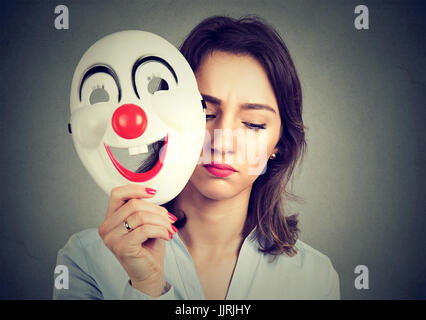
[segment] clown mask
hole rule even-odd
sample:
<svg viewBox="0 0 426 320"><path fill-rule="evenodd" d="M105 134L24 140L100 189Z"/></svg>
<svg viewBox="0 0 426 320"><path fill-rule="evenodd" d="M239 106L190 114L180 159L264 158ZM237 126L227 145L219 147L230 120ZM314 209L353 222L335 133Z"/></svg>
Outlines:
<svg viewBox="0 0 426 320"><path fill-rule="evenodd" d="M174 198L183 188L189 179L197 163L203 146L205 127L205 106L198 90L195 77L189 64L178 50L166 40L152 33L141 31L123 31L106 36L91 46L82 57L74 73L71 90L70 101L71 118L69 127L76 150L83 164L99 186L109 195L112 188L123 185L133 183L156 189L156 195L148 200L158 204L162 204Z"/></svg>

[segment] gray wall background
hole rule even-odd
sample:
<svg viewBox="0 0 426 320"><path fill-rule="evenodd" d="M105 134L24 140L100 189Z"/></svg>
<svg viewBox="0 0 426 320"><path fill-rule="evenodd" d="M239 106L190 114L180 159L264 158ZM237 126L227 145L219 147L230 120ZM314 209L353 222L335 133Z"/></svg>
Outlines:
<svg viewBox="0 0 426 320"><path fill-rule="evenodd" d="M294 181L295 192L306 200L304 204L292 204L292 208L300 212L302 240L329 256L340 276L342 299L426 299L426 242L424 146L425 94L425 4L418 1L181 1L29 1L3 2L0 6L0 75L1 191L0 240L0 299L51 299L56 254L72 233L101 224L106 210L108 198L86 174L67 132L69 91L73 72L81 56L92 43L110 33L127 29L140 29L155 32L178 46L190 30L205 17L216 14L224 14L236 17L247 14L258 14L278 29L292 54L304 88L304 119L307 126L308 154ZM366 4L370 12L370 30L360 32L354 28L354 7L359 4ZM70 15L70 30L55 30L54 25L54 7L60 4L68 5ZM354 286L354 268L362 264L369 268L370 290L356 290Z"/></svg>

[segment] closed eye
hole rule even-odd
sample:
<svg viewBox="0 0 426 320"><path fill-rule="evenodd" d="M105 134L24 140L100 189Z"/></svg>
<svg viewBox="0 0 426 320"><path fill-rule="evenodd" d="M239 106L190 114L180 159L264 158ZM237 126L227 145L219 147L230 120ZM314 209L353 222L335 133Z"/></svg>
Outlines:
<svg viewBox="0 0 426 320"><path fill-rule="evenodd" d="M243 122L246 126L247 127L250 129L256 130L261 129L266 129L266 124L256 124L247 122Z"/></svg>
<svg viewBox="0 0 426 320"><path fill-rule="evenodd" d="M248 128L256 131L260 129L266 129L266 123L261 124L257 124L248 122L243 122L244 125ZM206 120L210 120L216 118L216 115L212 114L206 114Z"/></svg>

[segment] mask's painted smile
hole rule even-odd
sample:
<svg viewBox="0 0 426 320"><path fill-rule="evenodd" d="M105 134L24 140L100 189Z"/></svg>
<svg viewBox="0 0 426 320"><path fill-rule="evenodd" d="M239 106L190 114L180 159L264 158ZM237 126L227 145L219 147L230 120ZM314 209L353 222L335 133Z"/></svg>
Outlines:
<svg viewBox="0 0 426 320"><path fill-rule="evenodd" d="M130 181L135 182L144 182L149 180L153 178L158 174L161 169L163 165L166 154L168 142L168 133L164 138L147 146L141 146L129 148L129 154L132 155L147 152L150 147L156 154L154 158L152 158L156 160L151 164L144 164L144 169L136 170L140 172L134 172L128 169L117 160L110 148L110 147L104 144L107 153L114 166L123 177Z"/></svg>

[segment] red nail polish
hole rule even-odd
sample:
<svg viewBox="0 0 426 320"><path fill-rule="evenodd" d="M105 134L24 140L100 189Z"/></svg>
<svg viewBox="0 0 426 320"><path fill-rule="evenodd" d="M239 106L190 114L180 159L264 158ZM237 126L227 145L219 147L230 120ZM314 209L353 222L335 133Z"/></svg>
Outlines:
<svg viewBox="0 0 426 320"><path fill-rule="evenodd" d="M174 232L176 233L178 230L175 226L172 225L171 227Z"/></svg>
<svg viewBox="0 0 426 320"><path fill-rule="evenodd" d="M169 231L168 230L169 236L169 238L172 239L173 238L173 234Z"/></svg>
<svg viewBox="0 0 426 320"><path fill-rule="evenodd" d="M177 217L170 213L168 213L169 218L175 222L176 220L177 222Z"/></svg>
<svg viewBox="0 0 426 320"><path fill-rule="evenodd" d="M156 194L156 190L151 188L147 188L145 189L148 194L152 195Z"/></svg>

